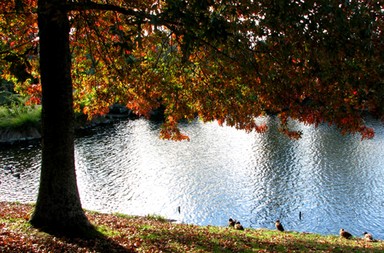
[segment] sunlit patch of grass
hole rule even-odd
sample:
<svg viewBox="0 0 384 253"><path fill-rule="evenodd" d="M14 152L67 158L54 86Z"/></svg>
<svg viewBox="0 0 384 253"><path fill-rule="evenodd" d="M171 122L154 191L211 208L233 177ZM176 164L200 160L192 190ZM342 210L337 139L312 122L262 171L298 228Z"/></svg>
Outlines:
<svg viewBox="0 0 384 253"><path fill-rule="evenodd" d="M104 235L104 236L111 237L119 236L121 233L119 231L112 229L107 226L103 225L99 225L97 226L96 227L96 231L97 231Z"/></svg>
<svg viewBox="0 0 384 253"><path fill-rule="evenodd" d="M0 218L0 224L4 224L4 228L5 227L9 230L15 231L19 231L24 233L28 233L29 234L33 228L32 227L30 223L26 219L22 218L9 218L5 217L7 218Z"/></svg>
<svg viewBox="0 0 384 253"><path fill-rule="evenodd" d="M154 214L149 214L145 216L145 218L158 221L163 222L167 222L168 220L168 219L160 215Z"/></svg>
<svg viewBox="0 0 384 253"><path fill-rule="evenodd" d="M137 218L137 216L125 214L119 213L113 213L114 216L127 219L132 219Z"/></svg>
<svg viewBox="0 0 384 253"><path fill-rule="evenodd" d="M41 118L41 106L32 106L14 105L9 106L0 106L0 128L4 128L15 129L23 127L39 127Z"/></svg>
<svg viewBox="0 0 384 253"><path fill-rule="evenodd" d="M143 239L145 240L154 241L156 241L158 240L162 237L158 234L152 233L145 233L139 237Z"/></svg>
<svg viewBox="0 0 384 253"><path fill-rule="evenodd" d="M141 231L149 231L154 228L152 227L154 226L147 224L142 225L138 226L138 229Z"/></svg>

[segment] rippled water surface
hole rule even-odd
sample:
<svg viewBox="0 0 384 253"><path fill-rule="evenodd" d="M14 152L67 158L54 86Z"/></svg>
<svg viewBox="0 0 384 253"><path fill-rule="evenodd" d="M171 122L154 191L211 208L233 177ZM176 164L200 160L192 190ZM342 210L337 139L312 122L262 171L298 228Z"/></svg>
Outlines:
<svg viewBox="0 0 384 253"><path fill-rule="evenodd" d="M360 141L360 136L341 136L334 128L323 126L316 128L294 123L295 128L303 131L303 138L297 141L290 140L278 133L275 119L265 119L272 130L265 134L247 133L227 127L220 127L215 123L204 124L196 121L182 127L191 139L190 143L166 141L158 139L159 125L142 119L132 121L123 121L114 125L95 129L93 133L76 139L76 159L79 190L84 208L106 212L117 212L142 215L157 214L183 222L204 225L226 225L229 217L239 219L244 226L274 228L274 220L279 218L287 230L305 231L326 234L337 234L341 227L359 236L365 231L369 231L378 238L384 239L384 135L382 124L371 122L377 133L373 140ZM39 145L0 149L0 200L27 202L36 201L41 154Z"/></svg>

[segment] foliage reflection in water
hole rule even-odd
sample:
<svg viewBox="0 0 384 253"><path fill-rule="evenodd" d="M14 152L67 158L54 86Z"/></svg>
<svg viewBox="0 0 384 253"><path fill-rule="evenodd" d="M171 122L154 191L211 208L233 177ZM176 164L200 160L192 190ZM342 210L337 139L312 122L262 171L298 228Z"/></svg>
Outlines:
<svg viewBox="0 0 384 253"><path fill-rule="evenodd" d="M220 127L215 123L204 124L198 121L181 126L191 139L190 143L159 140L159 125L145 120L125 121L106 127L97 128L93 134L76 139L76 153L78 184L84 208L106 212L117 212L142 215L157 214L183 222L204 225L208 224L226 226L229 217L239 219L245 227L262 227L274 229L274 220L280 219L287 230L305 231L326 234L337 234L341 227L360 237L365 230L384 240L383 217L384 197L384 161L382 157L384 146L384 135L381 125L374 121L370 122L376 131L375 139L362 141L359 136L342 136L333 127L323 126L316 128L292 122L294 128L303 131L303 138L297 141L288 139L277 132L277 122L272 118L265 118L270 128L266 134L247 133L228 127ZM0 150L1 171L0 200L31 202L35 201L38 186L40 151L37 146ZM20 179L8 171L9 166L20 172Z"/></svg>

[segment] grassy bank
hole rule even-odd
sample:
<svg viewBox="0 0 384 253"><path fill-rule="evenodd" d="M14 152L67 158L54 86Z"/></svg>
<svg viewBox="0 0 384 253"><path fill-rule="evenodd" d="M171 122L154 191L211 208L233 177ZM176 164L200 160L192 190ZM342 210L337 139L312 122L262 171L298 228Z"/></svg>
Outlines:
<svg viewBox="0 0 384 253"><path fill-rule="evenodd" d="M239 231L225 227L188 225L171 223L158 217L133 217L116 214L103 214L87 211L86 213L89 219L103 236L98 238L85 240L53 236L39 231L31 227L28 222L33 207L29 205L0 202L0 252L384 252L384 242L366 242L358 238L348 240L334 236L324 236L294 232L283 232L264 230L247 229L243 231Z"/></svg>
<svg viewBox="0 0 384 253"><path fill-rule="evenodd" d="M0 128L9 129L16 129L28 127L33 127L40 128L41 110L41 106L24 106L14 105L12 106L0 106Z"/></svg>

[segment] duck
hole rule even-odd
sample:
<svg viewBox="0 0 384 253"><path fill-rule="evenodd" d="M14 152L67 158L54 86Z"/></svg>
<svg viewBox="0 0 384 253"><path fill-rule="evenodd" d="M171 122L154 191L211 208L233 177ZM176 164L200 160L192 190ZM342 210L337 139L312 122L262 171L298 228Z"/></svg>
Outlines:
<svg viewBox="0 0 384 253"><path fill-rule="evenodd" d="M365 232L363 233L364 237L364 240L369 242L373 242L374 241L373 238L372 234L368 233L369 232Z"/></svg>
<svg viewBox="0 0 384 253"><path fill-rule="evenodd" d="M6 166L3 168L5 172L6 175L10 174L15 177L15 178L20 179L20 173L16 171L12 165L7 165L9 166Z"/></svg>
<svg viewBox="0 0 384 253"><path fill-rule="evenodd" d="M6 174L10 174L8 173L13 174L14 173L13 166L9 165L6 166L2 169L4 170Z"/></svg>
<svg viewBox="0 0 384 253"><path fill-rule="evenodd" d="M281 220L276 220L275 225L276 229L279 231L283 232L284 230L283 226L280 221Z"/></svg>
<svg viewBox="0 0 384 253"><path fill-rule="evenodd" d="M236 223L236 220L234 220L231 218L229 218L228 223L229 227L234 227Z"/></svg>
<svg viewBox="0 0 384 253"><path fill-rule="evenodd" d="M350 239L352 236L352 234L346 231L342 228L341 228L339 232L341 238L342 237L348 239Z"/></svg>
<svg viewBox="0 0 384 253"><path fill-rule="evenodd" d="M234 226L235 229L238 230L244 230L243 226L241 225L239 221L236 221L235 225Z"/></svg>

